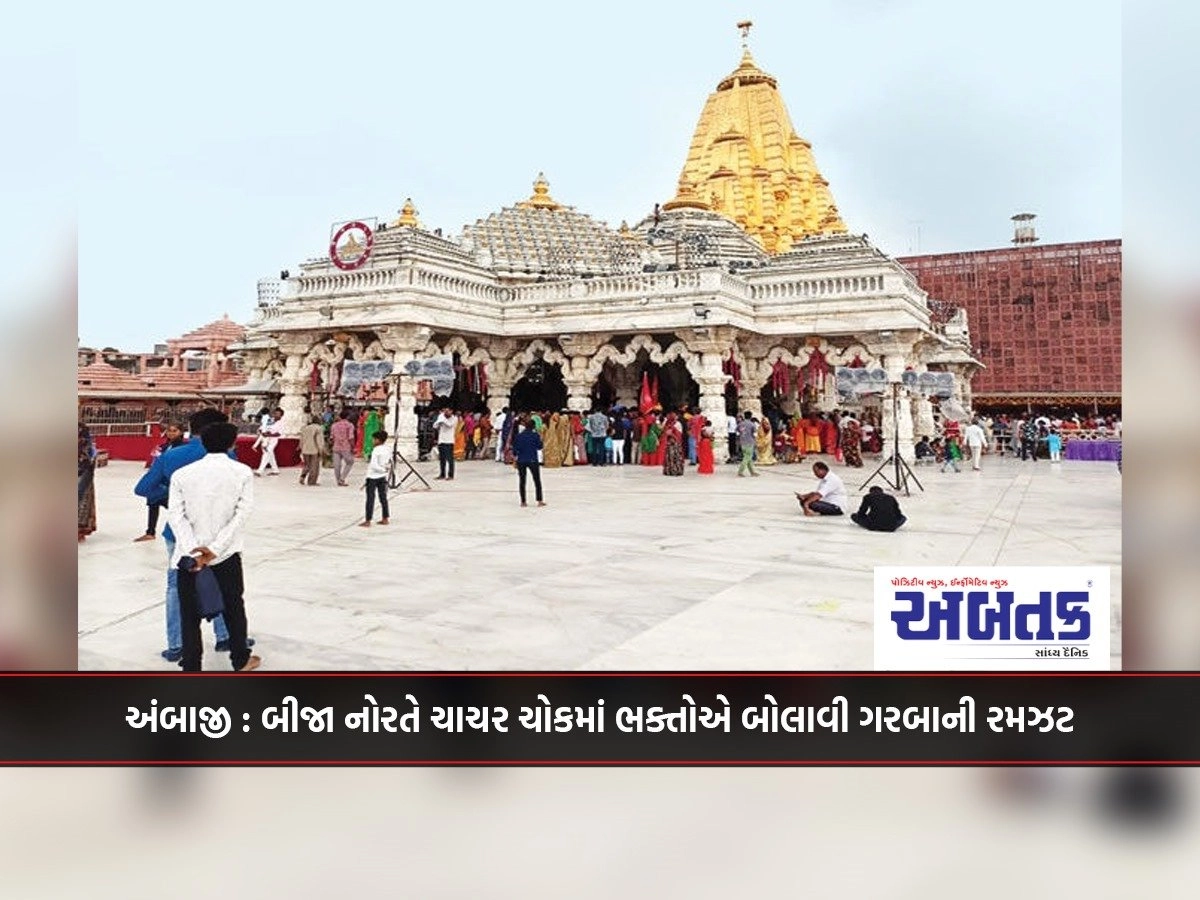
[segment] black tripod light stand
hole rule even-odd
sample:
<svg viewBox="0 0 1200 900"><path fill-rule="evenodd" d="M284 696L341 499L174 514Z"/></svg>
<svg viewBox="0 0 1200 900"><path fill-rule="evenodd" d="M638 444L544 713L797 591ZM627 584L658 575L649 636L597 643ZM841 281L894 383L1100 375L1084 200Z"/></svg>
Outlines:
<svg viewBox="0 0 1200 900"><path fill-rule="evenodd" d="M860 491L866 488L876 477L880 478L894 490L904 490L906 496L911 496L909 485L910 480L923 493L923 487L908 464L902 457L899 450L899 400L900 382L891 383L891 399L893 411L893 429L892 452L866 480L860 487Z"/></svg>
<svg viewBox="0 0 1200 900"><path fill-rule="evenodd" d="M400 488L409 478L415 478L422 483L427 490L431 490L431 486L425 478L418 472L399 450L398 434L399 430L400 408L400 385L403 374L395 373L387 377L395 380L395 402L392 437L393 441L393 453L389 488L393 490ZM401 477L400 472L401 467L407 470Z"/></svg>

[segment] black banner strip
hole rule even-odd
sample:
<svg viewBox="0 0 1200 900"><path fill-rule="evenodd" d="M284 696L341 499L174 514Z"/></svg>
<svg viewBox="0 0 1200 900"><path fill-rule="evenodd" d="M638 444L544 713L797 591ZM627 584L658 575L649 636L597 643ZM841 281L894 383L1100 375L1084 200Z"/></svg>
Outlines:
<svg viewBox="0 0 1200 900"><path fill-rule="evenodd" d="M1200 765L1200 673L635 673L454 673L118 674L46 673L0 675L0 765L293 765L521 766L1064 765Z"/></svg>

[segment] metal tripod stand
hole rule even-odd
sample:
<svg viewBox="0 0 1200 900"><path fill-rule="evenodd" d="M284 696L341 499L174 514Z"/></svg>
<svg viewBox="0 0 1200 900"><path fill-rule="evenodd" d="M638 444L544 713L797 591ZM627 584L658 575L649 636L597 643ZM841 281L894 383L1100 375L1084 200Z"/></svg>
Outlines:
<svg viewBox="0 0 1200 900"><path fill-rule="evenodd" d="M395 380L395 386L396 402L394 412L392 437L393 441L393 449L389 488L395 490L403 486L407 480L414 477L422 483L427 490L432 490L431 486L428 482L413 466L399 450L398 438L400 410L400 379L404 376L399 373L394 373L387 378ZM400 464L407 470L401 478L399 474Z"/></svg>
<svg viewBox="0 0 1200 900"><path fill-rule="evenodd" d="M913 483L923 492L923 487L899 451L899 383L892 383L893 424L893 451L860 486L859 491L864 490L878 476L894 490L903 490L906 496L911 496L909 481ZM890 478L887 470L890 465L892 469Z"/></svg>

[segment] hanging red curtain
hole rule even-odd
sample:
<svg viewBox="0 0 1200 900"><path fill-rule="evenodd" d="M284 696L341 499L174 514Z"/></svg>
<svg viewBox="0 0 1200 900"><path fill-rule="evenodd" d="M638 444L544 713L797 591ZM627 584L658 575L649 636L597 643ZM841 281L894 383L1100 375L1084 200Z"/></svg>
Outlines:
<svg viewBox="0 0 1200 900"><path fill-rule="evenodd" d="M781 360L777 360L772 367L771 380L772 389L776 397L783 397L788 393L789 385L789 378L788 365Z"/></svg>
<svg viewBox="0 0 1200 900"><path fill-rule="evenodd" d="M731 354L729 358L722 361L722 369L723 373L730 376L735 390L740 390L741 384L741 370L739 365Z"/></svg>
<svg viewBox="0 0 1200 900"><path fill-rule="evenodd" d="M318 363L314 361L310 372L309 381L309 386L310 394L317 394L320 384L320 376L318 367Z"/></svg>
<svg viewBox="0 0 1200 900"><path fill-rule="evenodd" d="M826 378L832 371L824 355L814 351L804 369L804 383L806 387L810 386L818 390L824 390Z"/></svg>
<svg viewBox="0 0 1200 900"><path fill-rule="evenodd" d="M480 395L487 396L489 387L486 363L480 363L479 366L480 373L479 377L480 381Z"/></svg>
<svg viewBox="0 0 1200 900"><path fill-rule="evenodd" d="M852 361L848 364L847 368L865 368L865 363L857 353L856 354Z"/></svg>

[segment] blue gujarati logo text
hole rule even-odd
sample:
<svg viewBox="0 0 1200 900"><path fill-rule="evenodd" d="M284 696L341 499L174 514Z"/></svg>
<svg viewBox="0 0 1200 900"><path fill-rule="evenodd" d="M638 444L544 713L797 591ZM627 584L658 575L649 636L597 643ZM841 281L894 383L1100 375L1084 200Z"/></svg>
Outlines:
<svg viewBox="0 0 1200 900"><path fill-rule="evenodd" d="M1013 591L942 591L939 599L927 600L924 590L894 591L895 603L907 607L894 610L890 615L901 640L958 640L1085 641L1091 637L1091 616L1088 610L1089 595L1088 591L1041 591L1037 601L1016 604Z"/></svg>

